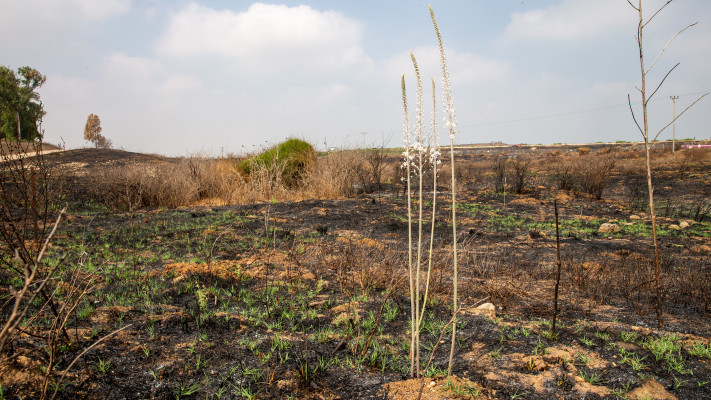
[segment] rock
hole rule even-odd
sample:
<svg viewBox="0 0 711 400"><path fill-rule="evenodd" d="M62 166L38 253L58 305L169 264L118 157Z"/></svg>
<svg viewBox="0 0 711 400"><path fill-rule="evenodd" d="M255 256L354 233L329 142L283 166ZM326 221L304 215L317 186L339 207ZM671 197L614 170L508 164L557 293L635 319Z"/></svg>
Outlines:
<svg viewBox="0 0 711 400"><path fill-rule="evenodd" d="M473 309L469 309L469 313L473 315L480 315L484 316L488 318L496 318L496 306L491 303L484 303Z"/></svg>
<svg viewBox="0 0 711 400"><path fill-rule="evenodd" d="M491 303L484 303L479 306L475 308L479 310L495 311L496 309L496 307Z"/></svg>
<svg viewBox="0 0 711 400"><path fill-rule="evenodd" d="M604 223L599 227L598 232L601 233L615 233L621 231L620 227L616 224L610 223Z"/></svg>
<svg viewBox="0 0 711 400"><path fill-rule="evenodd" d="M673 224L672 224L668 226L668 229L673 230L677 230L677 231L682 229L679 225Z"/></svg>
<svg viewBox="0 0 711 400"><path fill-rule="evenodd" d="M634 220L639 220L642 218L638 215L633 215L635 214L631 215L630 215L629 219Z"/></svg>
<svg viewBox="0 0 711 400"><path fill-rule="evenodd" d="M691 225L686 221L681 221L679 224L679 226L681 229L685 229L689 227Z"/></svg>

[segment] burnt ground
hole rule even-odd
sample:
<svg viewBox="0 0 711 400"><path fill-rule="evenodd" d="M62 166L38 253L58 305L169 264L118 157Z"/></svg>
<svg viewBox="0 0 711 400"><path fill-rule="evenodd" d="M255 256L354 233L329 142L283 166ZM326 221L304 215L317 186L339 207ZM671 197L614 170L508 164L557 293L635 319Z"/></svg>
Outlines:
<svg viewBox="0 0 711 400"><path fill-rule="evenodd" d="M67 269L92 275L95 287L78 306L67 327L72 341L57 351L56 372L65 370L73 358L102 337L124 327L80 357L60 387L58 398L201 398L416 399L421 381L409 379L409 332L410 304L407 276L407 200L397 189L348 199L116 211L92 203L73 204L52 246L52 257L67 254ZM520 195L494 193L484 185L468 184L458 194L459 314L452 378L446 378L449 346L447 323L451 315L451 211L447 191L438 197L431 289L421 340L423 370L434 347L433 361L425 373L423 398L533 398L676 398L711 398L710 289L711 226L702 208L710 190L708 165L703 164L681 171L659 167L656 193L666 206L659 219L665 329L657 329L649 215L639 206L637 176L616 173L601 200L553 189L542 180ZM0 366L5 397L37 398L46 356L39 327L17 338L16 351ZM52 160L70 171L69 187L85 188L84 172L101 163L162 162L160 157L84 150L77 159L68 152ZM557 331L552 331L553 288L557 262L553 201L559 206L562 273ZM602 223L615 223L619 232L599 233ZM477 309L481 303L493 303L494 309ZM85 200L80 191L69 199ZM426 221L423 231L428 234L432 226ZM425 194L425 205L431 204L431 194ZM689 227L675 229L684 220Z"/></svg>

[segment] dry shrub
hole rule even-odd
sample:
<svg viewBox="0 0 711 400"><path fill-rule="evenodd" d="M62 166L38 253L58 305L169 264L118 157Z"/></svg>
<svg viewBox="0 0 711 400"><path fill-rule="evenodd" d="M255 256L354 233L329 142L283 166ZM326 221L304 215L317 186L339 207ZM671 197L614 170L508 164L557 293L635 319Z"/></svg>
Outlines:
<svg viewBox="0 0 711 400"><path fill-rule="evenodd" d="M131 164L112 168L95 175L92 187L94 197L108 206L126 209L146 206L165 207L176 207L193 203L199 200L222 197L227 199L231 194L232 190L241 179L235 168L230 166L237 163L224 160L207 159L199 157L192 157L160 164L148 165Z"/></svg>
<svg viewBox="0 0 711 400"><path fill-rule="evenodd" d="M494 183L495 191L498 193L504 192L506 189L506 184L507 166L508 156L504 155L499 155L494 162Z"/></svg>
<svg viewBox="0 0 711 400"><path fill-rule="evenodd" d="M304 190L306 195L317 198L334 198L351 196L357 193L362 180L364 160L363 153L358 150L342 150L329 153L326 157L321 158L309 171L306 178L306 182Z"/></svg>
<svg viewBox="0 0 711 400"><path fill-rule="evenodd" d="M92 195L107 206L127 209L147 206L158 207L178 207L205 201L234 204L259 202L275 200L284 201L312 198L338 198L352 196L364 190L366 186L372 188L378 183L375 179L385 166L368 159L368 153L362 150L344 150L331 153L311 164L304 172L299 185L286 181L284 171L289 166L284 162L273 162L252 165L248 179L239 167L241 160L236 158L214 159L199 157L190 157L152 165L130 165L111 168L95 176Z"/></svg>
<svg viewBox="0 0 711 400"><path fill-rule="evenodd" d="M512 172L512 182L513 188L516 193L520 194L531 184L533 177L531 170L531 161L525 157L517 157L511 160L510 160Z"/></svg>
<svg viewBox="0 0 711 400"><path fill-rule="evenodd" d="M488 159L483 159L475 161L461 161L456 163L455 168L455 172L457 180L461 186L467 185L469 189L473 189L484 181L484 176L488 173L493 170L493 161ZM441 168L438 180L445 183L449 182L451 173L449 168Z"/></svg>
<svg viewBox="0 0 711 400"><path fill-rule="evenodd" d="M524 156L510 156L503 154L496 157L491 164L493 172L494 188L497 193L501 193L508 189L510 189L519 194L524 192L525 189L530 186L533 177L530 159Z"/></svg>
<svg viewBox="0 0 711 400"><path fill-rule="evenodd" d="M579 147L577 150L579 154L579 155L583 156L589 154L590 152L590 148L588 147Z"/></svg>
<svg viewBox="0 0 711 400"><path fill-rule="evenodd" d="M642 315L652 310L656 301L656 288L649 276L653 276L654 260L639 253L632 253L627 250L621 250L614 253L604 253L596 262L581 260L571 261L564 267L565 275L564 281L569 287L564 291L571 294L576 302L588 301L594 304L606 304L616 299L623 299L629 308ZM662 260L662 283L665 299L665 307L671 308L677 307L688 312L692 310L700 314L708 313L711 306L711 274L704 268L703 261L691 259L684 256L670 256Z"/></svg>
<svg viewBox="0 0 711 400"><path fill-rule="evenodd" d="M559 162L554 168L553 178L559 189L572 191L576 191L588 194L592 196L596 199L600 199L604 190L609 182L612 173L615 167L615 160L610 157L604 156L591 156L587 157L580 157L568 158Z"/></svg>

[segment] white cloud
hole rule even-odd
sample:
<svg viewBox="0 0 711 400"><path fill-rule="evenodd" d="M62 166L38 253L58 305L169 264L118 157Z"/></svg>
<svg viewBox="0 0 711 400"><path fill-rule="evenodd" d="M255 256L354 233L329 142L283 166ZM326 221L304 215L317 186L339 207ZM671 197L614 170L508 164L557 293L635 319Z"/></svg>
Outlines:
<svg viewBox="0 0 711 400"><path fill-rule="evenodd" d="M453 86L478 84L503 78L511 72L511 68L508 62L484 57L468 52L461 52L451 49L446 49L447 64ZM423 81L428 81L433 77L438 86L441 81L441 72L439 48L432 46L413 49ZM414 76L413 66L409 53L401 53L388 59L383 63L387 78L397 82L402 74L406 73L406 78Z"/></svg>
<svg viewBox="0 0 711 400"><path fill-rule="evenodd" d="M30 20L37 24L54 21L62 22L69 21L99 20L124 14L130 10L132 0L24 0L20 1L14 0L0 0L2 11L0 15L0 25L26 23Z"/></svg>
<svg viewBox="0 0 711 400"><path fill-rule="evenodd" d="M199 90L203 88L201 81L192 75L173 73L169 68L159 61L140 57L130 56L123 53L113 53L104 62L107 81L117 83L122 90L127 88L136 93L162 93L171 95Z"/></svg>
<svg viewBox="0 0 711 400"><path fill-rule="evenodd" d="M253 4L244 12L237 13L229 10L216 10L193 3L172 15L167 30L157 42L157 49L161 54L178 57L203 56L218 56L237 61L237 65L254 71L288 69L299 67L325 69L340 68L368 62L360 44L362 33L361 25L337 12L331 11L322 12L305 5L291 7L258 3Z"/></svg>
<svg viewBox="0 0 711 400"><path fill-rule="evenodd" d="M510 39L549 39L570 41L583 38L594 37L615 28L634 26L635 12L624 0L598 0L594 1L564 0L562 2L545 9L539 9L518 13L512 13L510 22L505 31L505 36Z"/></svg>

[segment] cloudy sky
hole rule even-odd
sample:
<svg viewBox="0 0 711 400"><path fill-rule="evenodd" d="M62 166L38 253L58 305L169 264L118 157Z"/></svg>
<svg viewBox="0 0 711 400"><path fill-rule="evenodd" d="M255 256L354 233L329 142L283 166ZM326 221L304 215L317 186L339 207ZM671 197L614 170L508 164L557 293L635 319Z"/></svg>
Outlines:
<svg viewBox="0 0 711 400"><path fill-rule="evenodd" d="M40 92L47 114L43 125L48 143L65 142L68 148L86 146L81 134L90 112L100 116L105 135L120 149L175 155L248 151L296 135L319 147L372 145L388 139L392 146L402 143L402 107L400 99L400 76L405 73L412 104L415 85L409 50L413 49L426 80L433 76L441 87L435 36L426 3L417 0L359 1L314 0L263 2L212 0L0 0L0 63L13 69L29 64L48 77ZM510 143L572 143L641 139L628 111L627 95L631 93L634 106L639 107L639 62L635 39L637 13L623 0L441 0L431 1L444 37L460 131L456 139L459 144L499 141ZM675 0L644 30L648 65L671 36L690 23L700 22L673 41L648 76L653 87L676 62L680 63L650 104L652 127L661 128L673 115L671 95L678 95L677 111L711 88L711 2L707 0ZM710 137L711 98L705 98L676 123L677 137ZM645 0L648 17L663 1ZM671 138L671 129L660 137Z"/></svg>

